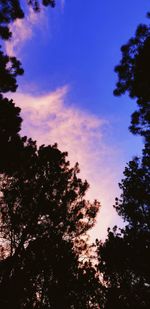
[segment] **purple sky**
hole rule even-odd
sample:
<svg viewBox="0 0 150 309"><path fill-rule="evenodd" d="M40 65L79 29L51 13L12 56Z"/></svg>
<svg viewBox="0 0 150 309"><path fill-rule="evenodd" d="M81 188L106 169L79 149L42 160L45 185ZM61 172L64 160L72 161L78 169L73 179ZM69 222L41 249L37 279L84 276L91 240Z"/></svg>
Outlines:
<svg viewBox="0 0 150 309"><path fill-rule="evenodd" d="M17 104L22 107L22 114L24 119L23 128L23 133L36 139L39 143L52 144L57 142L61 150L69 151L69 159L73 165L77 160L80 165L82 179L86 178L90 184L90 189L87 195L89 199L98 198L102 205L98 218L96 227L92 232L92 236L103 238L106 234L107 227L116 224L119 220L112 207L115 196L119 194L118 183L121 178L126 163L135 155L140 154L142 144L141 139L131 135L128 131L131 113L135 110L136 104L126 96L119 98L113 97L113 91L117 77L114 71L114 66L118 64L121 57L120 48L134 33L139 23L147 22L146 13L149 8L149 1L137 0L129 0L123 1L117 0L111 1L95 0L92 5L90 0L57 0L55 9L45 10L36 15L30 10L26 19L22 21L18 21L12 26L14 35L11 41L6 44L6 50L11 54L16 54L21 60L26 73L19 80L19 87L17 92L13 97Z"/></svg>

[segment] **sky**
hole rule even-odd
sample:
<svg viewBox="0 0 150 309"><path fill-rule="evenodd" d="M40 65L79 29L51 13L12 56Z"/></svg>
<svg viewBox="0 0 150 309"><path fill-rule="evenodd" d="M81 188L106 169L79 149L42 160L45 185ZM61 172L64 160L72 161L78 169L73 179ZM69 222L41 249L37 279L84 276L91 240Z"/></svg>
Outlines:
<svg viewBox="0 0 150 309"><path fill-rule="evenodd" d="M18 20L12 25L13 37L5 46L7 52L18 57L21 61L25 72L24 76L18 79L19 86L17 92L11 96L22 109L21 113L24 120L21 134L25 134L37 140L38 144L53 144L57 142L59 148L63 151L68 151L68 157L72 165L79 161L80 169L80 176L89 182L90 188L87 194L87 199L98 199L101 203L101 208L97 218L97 222L91 233L92 240L96 237L102 239L106 238L107 228L116 224L122 224L113 207L115 197L119 195L118 183L123 176L123 171L128 161L136 155L140 155L142 147L141 138L133 136L128 130L131 113L136 109L136 103L126 95L118 98L113 96L113 92L117 78L114 69L121 59L120 47L128 41L134 34L138 24L147 22L146 13L149 9L149 0L130 0L122 1L118 0L110 1L97 0L93 1L87 0L56 0L56 8L44 9L38 14L33 13L29 8L25 20Z"/></svg>

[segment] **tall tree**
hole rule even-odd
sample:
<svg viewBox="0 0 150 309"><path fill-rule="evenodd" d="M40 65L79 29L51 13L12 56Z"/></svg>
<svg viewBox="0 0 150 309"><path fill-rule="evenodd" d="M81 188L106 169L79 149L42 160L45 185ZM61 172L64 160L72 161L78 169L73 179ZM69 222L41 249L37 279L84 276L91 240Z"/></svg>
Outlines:
<svg viewBox="0 0 150 309"><path fill-rule="evenodd" d="M145 137L150 143L150 59L149 55L150 51L150 27L146 25L139 25L135 33L135 37L131 38L127 44L122 46L121 50L122 52L122 58L119 65L114 69L118 74L118 80L114 94L118 96L128 91L129 96L136 99L139 109L133 113L132 118L130 129L132 133L141 135Z"/></svg>
<svg viewBox="0 0 150 309"><path fill-rule="evenodd" d="M144 162L136 158L127 165L124 173L125 177L121 182L120 187L122 191L121 198L116 200L115 208L120 216L121 214L127 226L119 231L116 227L112 230L114 231L109 230L108 236L104 244L98 242L99 269L103 274L107 287L106 289L105 308L110 308L112 302L116 308L140 308L138 309L149 308L150 304L150 268L149 264L150 256L150 178L150 169Z"/></svg>
<svg viewBox="0 0 150 309"><path fill-rule="evenodd" d="M77 165L73 168L69 168L69 163L66 159L66 153L61 153L56 146L41 147L37 149L35 144L31 144L32 152L29 161L12 177L7 177L3 175L1 179L1 218L2 222L1 227L1 236L4 246L2 253L6 255L0 264L1 272L1 292L0 299L4 308L8 308L13 304L14 308L28 308L32 308L36 304L36 308L60 308L61 304L67 308L98 308L98 301L96 296L98 289L98 278L94 269L90 264L79 264L79 259L84 253L86 259L88 259L87 252L88 248L85 242L83 237L88 229L92 227L95 221L95 217L100 204L96 201L92 204L84 200L84 196L88 186L87 182L83 182L77 176L79 170ZM80 242L81 236L83 240Z"/></svg>
<svg viewBox="0 0 150 309"><path fill-rule="evenodd" d="M103 299L104 309L111 308L113 303L114 308L123 309L129 308L146 309L150 307L150 268L149 264L150 256L150 56L150 30L149 26L143 25L139 25L136 31L135 37L130 39L128 43L121 48L122 54L122 58L120 64L114 69L118 74L118 82L114 94L119 95L128 92L129 96L137 100L138 109L132 116L130 129L132 133L141 135L144 139L144 146L142 158L134 158L125 169L124 174L124 178L119 185L122 192L120 198L116 198L115 208L118 213L124 220L126 226L119 230L115 226L112 231L109 228L107 238L104 243L97 241L99 262L98 269L102 274L105 285L105 291Z"/></svg>

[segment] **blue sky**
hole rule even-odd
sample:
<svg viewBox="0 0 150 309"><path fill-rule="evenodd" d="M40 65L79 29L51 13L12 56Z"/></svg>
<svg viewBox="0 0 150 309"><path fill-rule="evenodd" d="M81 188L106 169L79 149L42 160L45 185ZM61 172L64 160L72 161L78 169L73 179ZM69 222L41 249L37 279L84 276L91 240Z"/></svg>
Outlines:
<svg viewBox="0 0 150 309"><path fill-rule="evenodd" d="M91 112L111 119L114 123L114 133L118 139L123 136L126 138L127 130L131 113L135 108L135 104L126 96L119 98L113 97L113 91L117 77L114 71L114 67L119 61L121 57L120 48L134 33L137 25L141 22L147 22L146 13L149 8L149 1L136 0L128 1L121 1L117 0L113 1L108 1L95 0L93 6L90 0L85 1L77 0L65 0L64 10L61 7L61 1L58 0L55 10L46 11L47 19L47 28L44 34L37 29L32 40L32 45L29 41L24 50L25 55L23 62L25 69L25 80L29 83L34 81L37 86L37 92L42 93L55 89L59 86L70 85L71 90L68 95L71 102L78 106ZM136 143L135 139L130 137L133 143Z"/></svg>
<svg viewBox="0 0 150 309"><path fill-rule="evenodd" d="M23 132L30 135L41 143L49 143L58 142L62 150L68 150L71 162L79 161L81 168L81 175L91 183L91 196L98 198L102 201L102 209L98 221L96 232L103 236L106 232L106 226L115 224L117 219L112 209L114 198L118 192L117 182L121 179L124 166L133 156L140 153L142 145L141 139L131 135L128 131L131 113L136 109L136 103L125 96L119 98L113 97L113 91L117 77L114 71L114 66L118 64L121 58L120 47L134 34L138 24L147 22L146 13L149 9L149 0L108 1L98 0L93 1L87 0L56 0L56 9L45 10L35 17L30 11L26 20L13 26L14 36L11 41L7 44L6 48L10 53L15 54L21 59L25 72L24 76L20 78L18 92L14 97L17 103L21 106L24 119Z"/></svg>

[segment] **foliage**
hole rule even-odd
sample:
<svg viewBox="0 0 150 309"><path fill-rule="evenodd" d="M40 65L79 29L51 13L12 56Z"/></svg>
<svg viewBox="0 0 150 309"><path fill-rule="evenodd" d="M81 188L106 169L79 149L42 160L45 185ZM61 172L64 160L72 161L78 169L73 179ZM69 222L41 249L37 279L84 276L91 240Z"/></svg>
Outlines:
<svg viewBox="0 0 150 309"><path fill-rule="evenodd" d="M150 56L149 58L150 50L150 27L145 25L139 25L136 31L135 37L130 39L128 43L121 48L122 54L122 58L119 65L114 69L118 74L118 79L117 86L114 92L115 95L120 95L128 91L130 98L136 98L139 109L133 113L132 118L130 129L132 133L136 134L140 134L150 141Z"/></svg>
<svg viewBox="0 0 150 309"><path fill-rule="evenodd" d="M136 98L139 109L133 113L130 128L131 132L135 134L139 134L144 137L144 146L142 158L134 158L126 167L124 173L124 178L119 185L122 192L120 198L116 198L115 208L118 214L123 218L126 225L124 228L118 230L117 225L112 230L108 229L108 233L107 238L104 243L97 241L97 250L99 259L98 268L102 275L105 287L105 292L103 296L103 305L105 309L109 309L113 306L117 309L128 309L126 308L146 309L150 307L150 269L149 265L150 255L150 165L150 73L150 26L140 25L137 29L135 37L130 39L128 43L121 48L122 54L122 58L120 64L114 69L118 74L118 82L114 94L118 96L128 91L130 98Z"/></svg>
<svg viewBox="0 0 150 309"><path fill-rule="evenodd" d="M53 230L47 235L42 235L29 243L27 247L22 251L18 257L14 256L9 260L8 257L0 266L2 268L1 285L1 293L0 297L1 303L5 309L13 306L13 308L49 308L58 309L62 307L67 309L68 308L97 308L97 300L98 280L96 277L95 270L88 264L83 267L79 267L78 258L73 249L73 244L69 241L64 240ZM9 272L9 281L7 277L10 264L11 266L11 272Z"/></svg>
<svg viewBox="0 0 150 309"><path fill-rule="evenodd" d="M108 232L108 236L104 244L98 242L99 268L100 272L102 272L107 286L106 293L107 295L106 308L110 308L110 304L113 302L115 304L115 308L148 308L150 304L150 269L149 265L150 255L150 186L150 171L149 166L145 165L145 161L135 158L134 160L130 161L124 172L125 177L122 181L120 185L122 192L120 199L116 199L115 207L119 215L122 216L126 223L126 227L119 232L115 226L112 232L110 229Z"/></svg>
<svg viewBox="0 0 150 309"><path fill-rule="evenodd" d="M14 57L10 57L6 55L1 51L0 52L0 93L4 93L10 91L15 92L17 88L16 78L18 75L22 75L24 71L22 69L20 61L18 60Z"/></svg>
<svg viewBox="0 0 150 309"><path fill-rule="evenodd" d="M145 230L141 231L136 231L135 229L127 227L119 233L115 229L112 231L109 230L107 238L104 244L98 242L99 265L98 269L103 275L103 279L105 283L105 297L103 297L104 308L106 309L111 308L112 303L116 309L136 308L138 309L149 308L150 304L150 269L149 265L150 255L150 232Z"/></svg>
<svg viewBox="0 0 150 309"><path fill-rule="evenodd" d="M88 187L87 182L83 182L76 176L79 171L77 164L74 168L69 168L69 163L66 159L66 153L62 153L57 149L56 145L47 147L43 146L37 149L35 143L30 143L31 150L30 160L26 162L26 166L21 166L15 174L16 175L10 177L2 175L1 180L1 238L6 247L5 250L5 256L0 264L1 272L1 294L0 298L4 308L9 308L10 304L15 308L21 308L22 304L26 308L60 308L61 302L67 308L98 308L96 293L100 288L98 278L94 269L90 264L79 264L79 258L78 254L83 255L87 250L87 246L83 240L80 245L76 253L75 247L76 241L80 239L81 235L85 235L86 231L94 225L96 213L99 207L99 202L91 204L83 199L85 193Z"/></svg>
<svg viewBox="0 0 150 309"><path fill-rule="evenodd" d="M21 19L25 17L25 12L23 9L23 2L20 0L1 0L0 3L0 37L3 39L8 39L10 38L12 34L9 28L9 24L17 19ZM45 6L49 6L54 7L55 5L55 0L41 0L43 1L37 0L25 0L27 1L23 1L33 8L34 11L39 11L41 7L41 3L42 4Z"/></svg>
<svg viewBox="0 0 150 309"><path fill-rule="evenodd" d="M4 54L0 49L0 93L4 93L10 91L16 91L17 87L16 77L23 74L23 69L22 69L20 61L14 57L9 57L9 55L4 55ZM17 19L21 19L25 17L25 11L22 6L22 1L18 0L1 0L0 3L0 36L3 40L7 40L11 38L12 34L9 25ZM55 1L53 0L43 0L42 2L37 0L26 0L27 4L32 7L32 9L36 12L40 11L41 5L54 7L55 5Z"/></svg>
<svg viewBox="0 0 150 309"><path fill-rule="evenodd" d="M138 230L150 229L150 198L149 194L150 190L150 172L149 165L145 164L144 161L140 162L140 159L136 158L134 160L130 161L124 172L125 177L122 181L119 186L122 191L120 199L116 199L115 207L119 215L123 217L124 220L128 222L129 227L132 227Z"/></svg>
<svg viewBox="0 0 150 309"><path fill-rule="evenodd" d="M46 233L47 229L55 229L65 238L73 238L80 235L85 234L86 231L94 225L96 214L100 204L96 201L92 204L84 200L84 196L88 186L87 181L83 182L76 176L79 171L77 164L74 168L69 168L69 163L66 159L66 153L63 153L58 150L56 145L47 147L42 146L37 150L35 143L30 142L30 149L29 160L26 160L20 167L13 177L5 181L5 177L2 176L1 185L1 191L3 195L1 199L2 218L3 222L6 227L6 232L4 228L4 237L9 237L9 232L11 229L11 236L14 240L14 248L18 247L22 238L26 241L33 238L38 234Z"/></svg>

